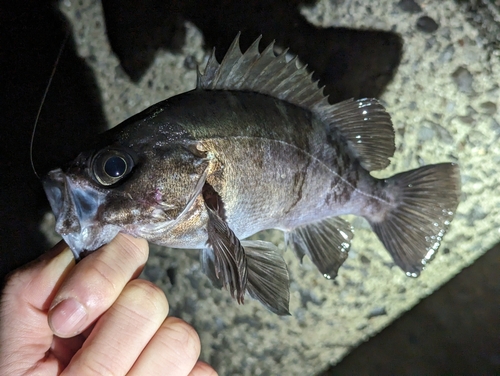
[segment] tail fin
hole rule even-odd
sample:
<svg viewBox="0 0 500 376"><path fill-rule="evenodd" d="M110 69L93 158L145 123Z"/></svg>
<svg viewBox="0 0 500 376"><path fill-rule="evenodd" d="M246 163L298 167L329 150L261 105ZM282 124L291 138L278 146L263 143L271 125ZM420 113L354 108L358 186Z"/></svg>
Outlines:
<svg viewBox="0 0 500 376"><path fill-rule="evenodd" d="M383 188L387 195L393 198L394 205L380 219L368 218L372 228L393 258L396 264L404 270L408 276L417 277L434 255L439 247L443 236L454 215L458 204L460 192L460 177L458 165L451 163L430 165L396 175L383 181Z"/></svg>

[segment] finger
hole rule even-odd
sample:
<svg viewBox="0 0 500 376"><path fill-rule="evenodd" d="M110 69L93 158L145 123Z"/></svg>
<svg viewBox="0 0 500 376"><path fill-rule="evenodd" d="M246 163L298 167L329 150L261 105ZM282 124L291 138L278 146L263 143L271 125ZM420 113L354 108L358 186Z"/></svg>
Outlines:
<svg viewBox="0 0 500 376"><path fill-rule="evenodd" d="M74 336L82 332L110 307L120 294L127 282L139 275L148 257L148 246L145 240L119 233L113 241L83 259L72 271L55 296L49 312L49 325L57 336L65 338Z"/></svg>
<svg viewBox="0 0 500 376"><path fill-rule="evenodd" d="M94 329L85 342L80 350L72 359L66 370L68 374L83 375L87 374L108 375L121 375L127 373L155 333L162 324L168 313L168 302L163 292L156 285L144 280L132 280L126 287L113 305L97 322Z"/></svg>
<svg viewBox="0 0 500 376"><path fill-rule="evenodd" d="M50 302L46 299L53 297L64 278L75 264L71 251L64 241L61 241L52 248L35 260L27 264L16 270L7 276L7 282L4 291L4 298L8 295L13 295L16 301L23 297L24 303L28 303L37 309L48 310Z"/></svg>
<svg viewBox="0 0 500 376"><path fill-rule="evenodd" d="M201 347L199 338L197 332L188 324L183 320L173 317L168 317L152 339L130 371L129 375L155 375L184 376L188 375L195 365L199 356Z"/></svg>
<svg viewBox="0 0 500 376"><path fill-rule="evenodd" d="M204 362L200 361L198 361L193 369L189 374L189 376L217 376L218 374L210 365Z"/></svg>
<svg viewBox="0 0 500 376"><path fill-rule="evenodd" d="M41 363L52 343L53 334L47 322L47 311L54 295L67 274L74 266L74 259L70 250L64 242L61 242L51 250L38 259L24 267L19 269L9 276L2 295L0 318L0 374L24 374L34 364L39 364L39 371L58 368L57 361L48 359Z"/></svg>

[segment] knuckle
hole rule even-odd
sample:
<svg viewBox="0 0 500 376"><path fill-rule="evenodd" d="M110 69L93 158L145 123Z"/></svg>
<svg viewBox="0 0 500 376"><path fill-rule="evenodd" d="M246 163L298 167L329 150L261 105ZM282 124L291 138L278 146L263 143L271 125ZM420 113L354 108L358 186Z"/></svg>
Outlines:
<svg viewBox="0 0 500 376"><path fill-rule="evenodd" d="M165 341L170 343L169 347L173 347L178 349L182 349L186 356L192 359L198 359L201 349L201 345L198 333L196 331L191 325L180 319L172 317L168 317L163 328L165 328Z"/></svg>
<svg viewBox="0 0 500 376"><path fill-rule="evenodd" d="M98 356L91 359L86 359L86 361L80 363L78 369L75 374L92 376L90 375L100 375L112 376L120 374L116 371L120 369L119 365L109 361L109 359L104 359Z"/></svg>
<svg viewBox="0 0 500 376"><path fill-rule="evenodd" d="M65 280L53 299L51 307L54 307L60 302L68 298L74 298L95 315L108 308L116 298L119 293L120 288L120 278L115 268L104 260L98 257L90 259L90 257L82 260L66 281Z"/></svg>
<svg viewBox="0 0 500 376"><path fill-rule="evenodd" d="M99 259L89 260L85 259L81 261L81 266L65 280L57 292L51 304L51 309L61 302L69 298L73 298L82 304L88 311L91 316L99 315L110 306L118 294L120 288L116 274L111 266Z"/></svg>
<svg viewBox="0 0 500 376"><path fill-rule="evenodd" d="M157 285L145 280L137 279L129 282L126 288L126 294L131 296L135 306L148 313L155 312L162 312L166 315L168 312L168 302L164 293Z"/></svg>
<svg viewBox="0 0 500 376"><path fill-rule="evenodd" d="M96 259L91 262L83 273L84 275L77 280L82 281L88 281L90 284L98 286L99 291L106 296L116 293L117 287L116 283L114 280L117 273L112 266L97 257Z"/></svg>
<svg viewBox="0 0 500 376"><path fill-rule="evenodd" d="M196 365L194 370L193 370L189 376L218 376L218 374L209 364L202 362L199 361Z"/></svg>
<svg viewBox="0 0 500 376"><path fill-rule="evenodd" d="M119 234L118 238L122 252L126 253L129 257L133 259L138 263L145 264L148 258L149 252L148 242L143 239L138 239L131 236L123 234Z"/></svg>

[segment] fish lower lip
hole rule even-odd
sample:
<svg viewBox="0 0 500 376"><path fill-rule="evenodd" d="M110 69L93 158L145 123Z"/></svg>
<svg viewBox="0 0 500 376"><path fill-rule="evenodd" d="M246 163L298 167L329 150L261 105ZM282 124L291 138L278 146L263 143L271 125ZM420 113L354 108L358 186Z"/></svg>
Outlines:
<svg viewBox="0 0 500 376"><path fill-rule="evenodd" d="M109 236L102 237L102 234L109 235L100 227L83 227L80 232L73 232L65 234L61 234L63 238L71 249L74 255L77 260L83 257L89 253L95 250L104 244L108 242L116 235L117 231Z"/></svg>

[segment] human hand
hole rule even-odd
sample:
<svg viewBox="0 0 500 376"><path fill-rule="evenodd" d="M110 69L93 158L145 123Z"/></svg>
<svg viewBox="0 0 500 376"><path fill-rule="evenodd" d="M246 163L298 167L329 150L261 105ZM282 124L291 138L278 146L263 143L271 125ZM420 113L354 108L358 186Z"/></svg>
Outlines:
<svg viewBox="0 0 500 376"><path fill-rule="evenodd" d="M61 374L94 375L216 375L215 371L207 364L197 360L200 352L200 340L195 330L185 322L173 317L167 317L169 307L164 293L152 283L137 279L148 257L147 241L120 234L111 242L89 255L76 265L71 252L63 241L36 261L14 272L8 279L2 295L0 310L0 375L57 375Z"/></svg>

